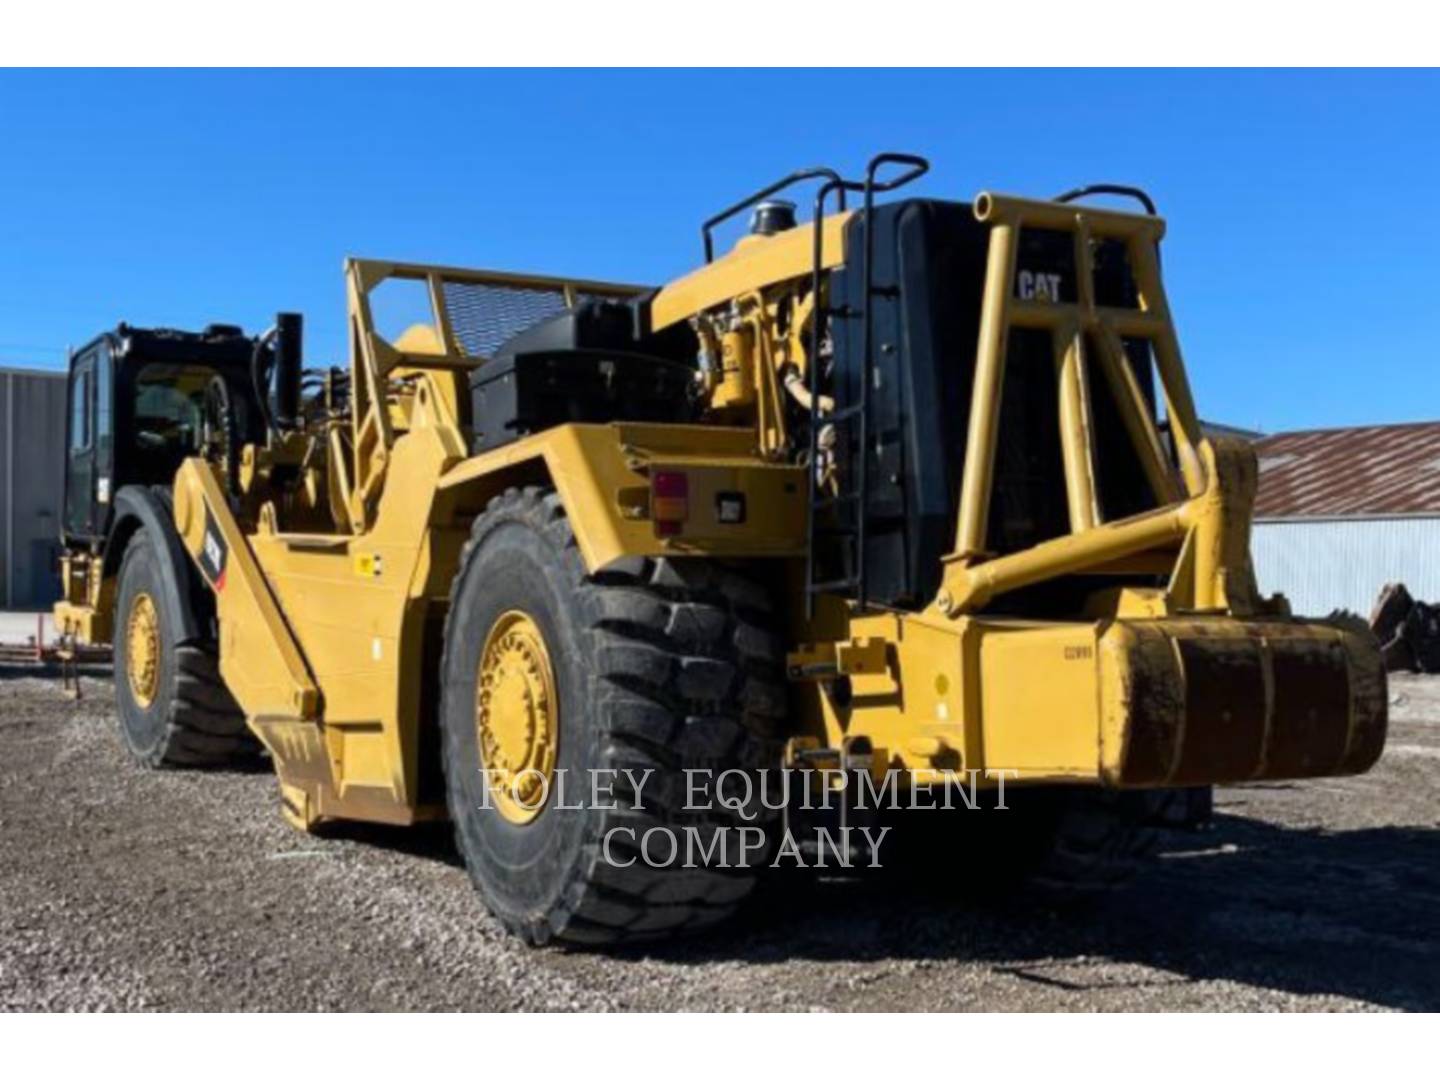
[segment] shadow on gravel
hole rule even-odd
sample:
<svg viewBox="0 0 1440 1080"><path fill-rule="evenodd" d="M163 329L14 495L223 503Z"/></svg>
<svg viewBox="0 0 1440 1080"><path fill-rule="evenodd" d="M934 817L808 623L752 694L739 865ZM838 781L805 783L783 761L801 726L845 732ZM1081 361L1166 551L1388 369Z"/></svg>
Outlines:
<svg viewBox="0 0 1440 1080"><path fill-rule="evenodd" d="M44 664L29 662L12 662L0 660L0 680L16 679L53 678L58 681L60 674L60 670L58 666L51 664Z"/></svg>
<svg viewBox="0 0 1440 1080"><path fill-rule="evenodd" d="M964 900L961 852L948 878L940 876L946 853L936 852L937 877L921 886L884 870L845 879L803 880L768 889L717 933L609 954L617 964L649 957L677 964L729 962L770 965L796 959L821 961L948 960L988 963L994 973L1083 995L1098 989L1158 987L1218 979L1297 994L1344 996L1395 1009L1440 1010L1440 829L1385 827L1339 832L1287 828L1247 818L1217 813L1214 826L1200 833L1170 833L1157 858L1133 885L1091 906L1061 909L1022 898L986 903ZM336 822L323 835L461 867L449 824L400 828Z"/></svg>
<svg viewBox="0 0 1440 1080"><path fill-rule="evenodd" d="M1189 981L1224 980L1294 993L1342 995L1389 1007L1424 1011L1440 1009L1440 830L1387 827L1336 833L1292 829L1222 814L1207 832L1172 835L1155 864L1128 889L1085 909L1059 910L1023 901L979 906L959 899L960 879L948 898L940 881L918 889L879 873L875 878L823 882L773 895L719 935L651 947L644 955L679 963L711 962L776 963L795 958L826 960L949 959L989 962L996 973L1081 993L1101 987L1167 985Z"/></svg>
<svg viewBox="0 0 1440 1080"><path fill-rule="evenodd" d="M396 827L353 821L332 821L317 827L315 834L319 838L345 840L384 850L434 860L458 867L463 867L463 861L455 844L453 827L447 822L429 823L404 827Z"/></svg>

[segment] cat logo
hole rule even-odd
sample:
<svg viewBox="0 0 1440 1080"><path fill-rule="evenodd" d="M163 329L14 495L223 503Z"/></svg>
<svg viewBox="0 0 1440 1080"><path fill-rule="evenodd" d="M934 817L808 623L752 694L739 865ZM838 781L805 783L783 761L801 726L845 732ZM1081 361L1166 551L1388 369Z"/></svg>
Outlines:
<svg viewBox="0 0 1440 1080"><path fill-rule="evenodd" d="M1017 279L1017 293L1020 299L1054 303L1059 301L1061 276L1054 273L1038 273L1027 270L1020 270Z"/></svg>
<svg viewBox="0 0 1440 1080"><path fill-rule="evenodd" d="M207 507L199 563L202 574L216 592L223 592L225 585L228 555L228 549L222 533L216 524Z"/></svg>

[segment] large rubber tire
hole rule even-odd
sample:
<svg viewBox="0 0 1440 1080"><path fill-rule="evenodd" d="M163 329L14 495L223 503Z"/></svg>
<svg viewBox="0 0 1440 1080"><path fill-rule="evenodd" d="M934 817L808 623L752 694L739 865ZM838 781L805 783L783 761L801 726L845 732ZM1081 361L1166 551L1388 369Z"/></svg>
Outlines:
<svg viewBox="0 0 1440 1080"><path fill-rule="evenodd" d="M891 811L886 818L894 830L895 865L907 878L928 888L935 884L973 899L989 901L1020 896L1060 903L1089 900L1127 886L1144 865L1157 843L1158 797L1170 793L1122 792L1084 788L1010 788L1006 791L1006 810L996 810L994 792L980 794L979 809L956 809Z"/></svg>
<svg viewBox="0 0 1440 1080"><path fill-rule="evenodd" d="M727 918L750 891L767 850L752 850L745 866L648 866L622 828L639 840L656 826L712 841L717 829L753 826L768 833L774 814L753 805L753 821L697 798L688 810L684 769L755 770L779 765L778 729L787 711L782 638L774 631L767 591L744 576L705 560L633 559L624 567L587 577L560 499L552 491L531 487L498 495L475 522L452 588L445 634L441 720L449 809L469 875L488 908L508 930L532 944L616 945L705 928ZM653 770L637 809L623 772L614 783L616 809L593 805L578 812L557 808L554 793L535 819L516 824L487 803L477 732L477 673L487 635L500 617L517 610L538 626L553 667L559 705L555 773L567 777L567 803L590 799L589 770ZM657 842L652 861L663 862L668 850ZM605 858L606 836L614 859Z"/></svg>
<svg viewBox="0 0 1440 1080"><path fill-rule="evenodd" d="M1154 827L1155 801L1149 792L1122 792L1094 789L1052 793L1052 805L1039 813L1049 820L1023 881L1028 888L1060 899L1093 897L1126 887L1140 871L1156 845L1159 831Z"/></svg>
<svg viewBox="0 0 1440 1080"><path fill-rule="evenodd" d="M131 537L121 563L116 606L114 668L118 718L124 744L134 759L148 768L185 767L252 767L262 756L262 746L245 725L245 718L220 678L214 641L206 639L180 640L161 598L165 593L162 564L156 555L148 531L142 528ZM158 631L158 660L153 693L146 702L137 698L130 671L131 657L126 638L130 618L141 598L149 596ZM187 595L185 583L180 584L180 595Z"/></svg>

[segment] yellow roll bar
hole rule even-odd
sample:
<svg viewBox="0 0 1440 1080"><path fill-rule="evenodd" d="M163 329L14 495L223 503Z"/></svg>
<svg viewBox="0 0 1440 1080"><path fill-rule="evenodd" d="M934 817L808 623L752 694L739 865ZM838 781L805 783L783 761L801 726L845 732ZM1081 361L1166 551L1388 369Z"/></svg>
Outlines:
<svg viewBox="0 0 1440 1080"><path fill-rule="evenodd" d="M974 200L975 217L991 229L955 548L949 556L936 607L951 616L978 609L997 594L1063 574L1085 570L1150 549L1183 541L1194 556L1185 567L1194 577L1183 588L1190 603L1208 607L1226 603L1225 578L1243 579L1248 563L1235 541L1248 535L1249 520L1237 497L1254 468L1242 462L1249 449L1227 446L1219 449L1204 442L1161 282L1156 245L1166 228L1160 217L1031 200L985 192ZM1071 534L998 559L986 547L1007 347L1012 329L1041 329L1051 334L1059 386L1059 423ZM1105 376L1121 418L1160 510L1111 523L1101 523L1093 470L1092 413L1085 371L1093 356ZM1077 297L1073 302L1029 300L1014 296L1020 231L1029 228L1069 232L1073 237ZM1138 293L1138 306L1125 309L1096 303L1092 241L1097 237L1123 242ZM1125 338L1147 340L1151 345L1184 490L1173 473L1154 416L1123 346ZM1251 589L1238 589L1232 600L1247 604Z"/></svg>

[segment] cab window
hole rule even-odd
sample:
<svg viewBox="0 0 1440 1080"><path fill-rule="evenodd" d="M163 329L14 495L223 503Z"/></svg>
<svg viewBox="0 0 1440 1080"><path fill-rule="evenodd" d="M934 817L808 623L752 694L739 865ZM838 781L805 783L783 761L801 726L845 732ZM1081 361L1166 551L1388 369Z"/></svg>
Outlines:
<svg viewBox="0 0 1440 1080"><path fill-rule="evenodd" d="M71 383L70 450L77 451L88 449L92 442L92 391L93 367L88 365L77 372Z"/></svg>
<svg viewBox="0 0 1440 1080"><path fill-rule="evenodd" d="M203 436L203 405L206 386L214 376L212 369L171 365L149 365L139 373L135 387L133 433L130 439L139 481L146 483L169 484L184 459L199 452Z"/></svg>

